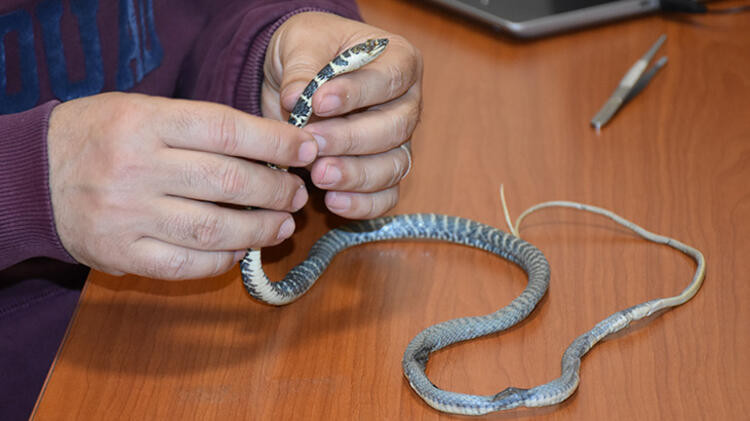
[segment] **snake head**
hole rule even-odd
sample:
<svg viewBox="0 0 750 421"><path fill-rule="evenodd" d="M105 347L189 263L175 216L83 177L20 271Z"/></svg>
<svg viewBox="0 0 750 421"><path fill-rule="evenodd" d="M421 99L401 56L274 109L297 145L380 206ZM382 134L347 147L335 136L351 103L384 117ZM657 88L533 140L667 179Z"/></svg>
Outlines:
<svg viewBox="0 0 750 421"><path fill-rule="evenodd" d="M492 397L493 406L496 406L496 410L510 409L515 408L524 404L525 396L527 389L523 389L514 387L509 387L498 393Z"/></svg>
<svg viewBox="0 0 750 421"><path fill-rule="evenodd" d="M387 38L374 39L374 38L365 41L354 46L340 54L332 63L338 65L334 75L341 74L353 71L376 59L385 49L389 41Z"/></svg>
<svg viewBox="0 0 750 421"><path fill-rule="evenodd" d="M371 56L375 57L382 53L388 44L389 40L386 38L380 38L378 39L368 39L364 44L364 48L367 54Z"/></svg>

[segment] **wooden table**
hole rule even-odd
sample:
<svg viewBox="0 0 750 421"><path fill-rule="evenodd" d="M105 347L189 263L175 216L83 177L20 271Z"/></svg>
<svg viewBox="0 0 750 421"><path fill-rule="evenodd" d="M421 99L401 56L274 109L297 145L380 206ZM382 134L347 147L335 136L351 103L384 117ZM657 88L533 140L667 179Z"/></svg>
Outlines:
<svg viewBox="0 0 750 421"><path fill-rule="evenodd" d="M686 305L647 321L596 347L583 361L580 388L567 402L549 409L518 409L489 419L746 419L750 414L750 326L750 28L750 15L682 17L653 16L530 42L518 42L419 1L361 0L362 14L371 23L407 37L425 54L424 118L413 138L415 168L404 185L396 213L428 211L460 215L504 228L497 190L504 182L513 216L534 203L560 198L607 207L651 230L668 235L701 249L707 257L708 275L702 290ZM218 278L174 283L131 277L118 278L92 273L72 325L36 408L35 419L371 419L380 420L452 418L433 411L411 391L399 365L405 345L421 328L449 318L493 312L521 292L527 279L518 267L480 251L451 245L408 241L363 246L341 254L309 294L289 307L274 308L256 303L242 290L238 269ZM691 280L693 261L674 250L645 242L603 218L564 210L550 210L531 216L520 234L545 252L553 271L550 290L530 319L508 332L446 349L434 355L427 369L433 381L445 389L491 395L509 386L530 387L558 377L561 353L574 338L614 311L653 298L676 294ZM630 65L664 32L669 38L661 51L670 61L641 95L625 107L600 134L588 123ZM317 236L342 222L323 213L319 197L297 217L301 229L292 240L265 253L268 274L276 279L304 257Z"/></svg>

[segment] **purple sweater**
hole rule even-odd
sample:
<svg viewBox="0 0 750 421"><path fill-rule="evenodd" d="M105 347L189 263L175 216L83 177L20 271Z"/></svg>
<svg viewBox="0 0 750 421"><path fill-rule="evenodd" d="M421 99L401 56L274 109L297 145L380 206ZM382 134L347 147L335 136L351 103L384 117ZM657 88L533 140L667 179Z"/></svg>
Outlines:
<svg viewBox="0 0 750 421"><path fill-rule="evenodd" d="M30 413L73 311L88 269L76 263L62 246L56 232L49 195L46 134L50 112L58 102L108 91L126 91L220 102L256 115L260 115L260 91L265 50L273 32L285 19L296 13L313 10L326 11L355 19L359 18L354 0L161 0L129 0L109 1L87 0L6 0L0 7L0 417L4 420L26 419Z"/></svg>

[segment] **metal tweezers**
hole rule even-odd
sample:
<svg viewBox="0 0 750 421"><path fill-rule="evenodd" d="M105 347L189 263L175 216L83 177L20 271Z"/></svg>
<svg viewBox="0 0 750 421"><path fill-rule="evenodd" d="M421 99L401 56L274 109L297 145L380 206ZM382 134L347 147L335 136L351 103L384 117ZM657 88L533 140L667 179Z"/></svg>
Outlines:
<svg viewBox="0 0 750 421"><path fill-rule="evenodd" d="M666 39L666 35L662 34L658 39L651 47L628 71L622 79L616 89L607 101L591 121L591 125L598 130L606 124L622 106L643 90L657 72L666 64L667 60L666 56L661 57L648 71L644 73L649 63Z"/></svg>

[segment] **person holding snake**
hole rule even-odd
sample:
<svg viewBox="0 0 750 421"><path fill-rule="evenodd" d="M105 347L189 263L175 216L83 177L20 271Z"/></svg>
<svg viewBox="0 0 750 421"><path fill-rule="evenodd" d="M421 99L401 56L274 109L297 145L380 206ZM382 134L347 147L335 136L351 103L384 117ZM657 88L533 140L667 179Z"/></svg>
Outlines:
<svg viewBox="0 0 750 421"><path fill-rule="evenodd" d="M418 50L401 36L361 23L354 0L232 1L168 1L28 0L0 5L0 200L0 337L15 339L0 341L0 411L6 420L27 419L76 302L88 267L117 275L131 273L161 279L201 278L223 273L236 265L249 249L275 245L294 234L293 214L308 201L308 189L300 177L265 165L307 167L313 184L324 191L327 210L345 218L364 219L382 215L397 203L401 179L409 172L412 157L407 143L420 117L422 60ZM388 38L388 51L364 69L330 80L309 99L315 119L302 129L285 122L309 80L333 57L360 41Z"/></svg>

